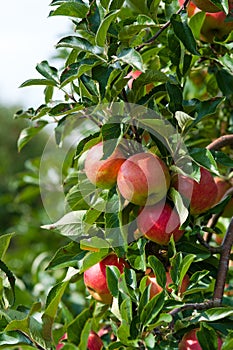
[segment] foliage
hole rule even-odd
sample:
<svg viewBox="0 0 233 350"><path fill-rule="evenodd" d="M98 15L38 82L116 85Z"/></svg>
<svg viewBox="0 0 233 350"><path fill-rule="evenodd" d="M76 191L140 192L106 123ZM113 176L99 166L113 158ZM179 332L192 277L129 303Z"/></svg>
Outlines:
<svg viewBox="0 0 233 350"><path fill-rule="evenodd" d="M67 332L68 338L63 349L86 349L87 338L91 328L95 331L106 330L102 338L106 349L178 349L178 343L187 329L200 328L198 335L204 350L216 347L215 331L224 339L223 349L231 349L233 307L229 292L232 286L232 269L228 270L225 282L227 289L221 303L208 303L216 292L215 280L221 267L221 254L214 239L214 235L225 234L231 219L221 216L229 198L200 215L191 216L178 192L172 186L168 194L168 201L175 204L185 233L177 243L172 238L168 246L161 246L137 235L135 223L139 208L131 203L125 204L116 187L106 190L96 188L86 178L83 170L86 151L101 140L106 141L103 154L106 159L122 142L128 153L148 149L162 158L169 168L171 174L180 173L199 181L201 166L225 178L231 178L233 165L231 148L226 146L220 150L207 149L212 140L233 132L233 105L232 32L225 41L203 42L200 37L201 14L197 14L189 19L185 9L180 10L177 1L137 0L66 1L52 0L50 16L61 15L71 17L75 34L61 38L57 44L58 50L65 50L64 66L59 70L46 61L39 63L36 68L42 79L28 79L22 86L44 85L44 102L40 107L17 112L15 117L30 120L30 125L20 133L17 149L22 150L29 141L47 125L52 124L57 148L52 148L52 156L46 158L50 150L46 147L33 176L40 176L43 204L52 223L42 220L38 239L44 235L52 242L62 235L61 244L56 252L52 249L44 255L35 256L34 265L38 275L28 303L20 302L25 286L16 283L12 275L12 266L6 251L12 235L5 234L0 237L1 303L0 348L41 349L54 348L63 334ZM112 251L125 258L129 265L122 274L114 267L107 268L108 285L114 300L110 306L102 304L89 297L83 284L83 272L100 261ZM146 285L145 273L149 269L155 273L159 284L164 290L150 300L150 287ZM165 290L165 271L169 265L173 267L171 290ZM142 72L129 89L127 74L133 70ZM190 285L184 293L178 293L186 272L190 278ZM51 197L62 184L64 189L61 197ZM58 185L51 188L45 184L53 184L55 174L59 177ZM62 100L55 99L57 89L65 93ZM33 188L28 184L25 190L31 195ZM210 225L213 215L218 216L218 221ZM65 201L64 212L59 209ZM36 186L35 199L40 191ZM63 215L54 214L54 208ZM44 290L39 294L36 286ZM56 170L57 158L60 169ZM58 159L63 150L65 155Z"/></svg>

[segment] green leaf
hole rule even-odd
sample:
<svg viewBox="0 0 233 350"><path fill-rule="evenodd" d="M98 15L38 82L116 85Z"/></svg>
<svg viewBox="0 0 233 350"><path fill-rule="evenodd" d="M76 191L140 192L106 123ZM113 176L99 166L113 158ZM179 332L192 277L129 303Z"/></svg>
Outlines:
<svg viewBox="0 0 233 350"><path fill-rule="evenodd" d="M115 266L107 266L106 268L107 284L110 291L113 296L116 297L118 296L118 281L120 276L120 272L118 268Z"/></svg>
<svg viewBox="0 0 233 350"><path fill-rule="evenodd" d="M8 248L12 237L13 237L14 233L10 233L2 235L0 237L0 259L3 259L6 252Z"/></svg>
<svg viewBox="0 0 233 350"><path fill-rule="evenodd" d="M229 158L231 157L229 156L225 153L221 151L219 151L211 150L211 152L216 162L227 167L233 167L233 159Z"/></svg>
<svg viewBox="0 0 233 350"><path fill-rule="evenodd" d="M146 269L146 264L145 247L147 242L146 240L141 238L135 242L134 242L128 247L127 254L127 258L131 266L137 270L140 270L145 271Z"/></svg>
<svg viewBox="0 0 233 350"><path fill-rule="evenodd" d="M50 12L49 16L55 16L59 15L72 17L81 18L85 18L87 14L89 9L85 3L80 0L78 1L72 2L70 1L66 3L62 3L56 10Z"/></svg>
<svg viewBox="0 0 233 350"><path fill-rule="evenodd" d="M153 271L156 277L156 280L161 287L164 288L165 288L166 282L166 271L163 264L162 263L157 257L151 255L151 256L148 257L148 260L149 264Z"/></svg>
<svg viewBox="0 0 233 350"><path fill-rule="evenodd" d="M74 242L70 242L70 243L63 247L59 248L59 249L52 258L47 267L46 266L46 270L60 269L63 268L73 266L73 267L77 267L77 261L82 260L86 253L86 252L81 249L78 243Z"/></svg>
<svg viewBox="0 0 233 350"><path fill-rule="evenodd" d="M209 322L213 322L224 319L224 318L231 317L233 316L233 312L232 307L227 307L218 307L209 309L200 313L200 314L198 317L198 321L200 322L204 321Z"/></svg>
<svg viewBox="0 0 233 350"><path fill-rule="evenodd" d="M15 301L15 283L16 279L12 272L2 260L0 260L0 271L3 271L6 275L7 278L10 285L11 290L12 294L12 295L11 301L9 297L8 299L8 303L13 305Z"/></svg>
<svg viewBox="0 0 233 350"><path fill-rule="evenodd" d="M164 291L161 292L153 297L145 306L142 311L140 315L140 319L144 327L150 324L156 317L162 309L164 304L164 300L165 296Z"/></svg>
<svg viewBox="0 0 233 350"><path fill-rule="evenodd" d="M46 61L42 61L41 63L37 64L36 69L37 71L47 79L50 80L54 80L56 83L56 81L58 77L58 72L56 68L54 67L49 66L48 62Z"/></svg>
<svg viewBox="0 0 233 350"><path fill-rule="evenodd" d="M215 76L217 80L218 85L224 96L231 97L229 96L233 95L233 74L232 74L227 70L223 68L222 69L218 69L216 73L215 72Z"/></svg>
<svg viewBox="0 0 233 350"><path fill-rule="evenodd" d="M61 87L63 87L68 83L78 78L83 74L91 70L94 66L98 66L102 62L96 58L85 58L77 62L73 63L67 67L66 68L62 73L60 79L61 83Z"/></svg>
<svg viewBox="0 0 233 350"><path fill-rule="evenodd" d="M218 174L218 168L215 160L212 154L208 149L204 148L192 148L190 151L190 155L198 164L203 166L204 167L217 174Z"/></svg>
<svg viewBox="0 0 233 350"><path fill-rule="evenodd" d="M96 34L96 44L101 47L104 47L106 40L108 30L110 25L116 18L120 10L113 10L115 11L110 11L103 20L100 25Z"/></svg>
<svg viewBox="0 0 233 350"><path fill-rule="evenodd" d="M89 209L89 205L83 196L83 195L79 188L79 185L76 185L71 188L66 196L65 200L66 202L66 207L73 210L73 211L82 210L87 210Z"/></svg>
<svg viewBox="0 0 233 350"><path fill-rule="evenodd" d="M86 210L81 210L79 211L74 211L66 214L54 224L50 224L41 226L43 229L52 230L59 230L60 234L61 234L70 238L74 240L76 240L81 236L82 236L85 230L84 229L84 225L83 220L85 213L86 215Z"/></svg>
<svg viewBox="0 0 233 350"><path fill-rule="evenodd" d="M86 323L90 323L90 320L93 314L94 308L92 307L85 309L80 313L78 315L67 327L68 340L77 345L79 345L82 339L82 332L84 328Z"/></svg>
<svg viewBox="0 0 233 350"><path fill-rule="evenodd" d="M176 111L175 114L175 119L177 120L178 124L182 131L184 131L186 128L187 127L192 124L192 123L194 119L194 118L189 115L186 113L182 111Z"/></svg>
<svg viewBox="0 0 233 350"><path fill-rule="evenodd" d="M197 115L191 126L192 127L202 120L202 119L215 113L216 113L217 109L222 102L223 102L224 98L220 97L215 97L215 98L208 100L200 101L196 100L195 103L195 110L197 114Z"/></svg>
<svg viewBox="0 0 233 350"><path fill-rule="evenodd" d="M54 80L48 79L30 79L28 80L27 80L19 86L21 87L19 88L26 87L35 85L40 85L53 86L57 86L57 84Z"/></svg>
<svg viewBox="0 0 233 350"><path fill-rule="evenodd" d="M183 258L181 263L180 265L179 282L180 287L182 284L182 282L190 267L190 266L194 260L196 256L193 254L188 254Z"/></svg>
<svg viewBox="0 0 233 350"><path fill-rule="evenodd" d="M181 89L178 85L168 82L167 81L166 86L169 96L169 110L173 113L178 112L176 111L181 111L183 108L182 104L183 100L183 94Z"/></svg>
<svg viewBox="0 0 233 350"><path fill-rule="evenodd" d="M67 47L75 49L79 51L86 52L88 52L94 55L100 55L103 53L103 49L97 46L95 46L91 45L89 41L83 38L76 36L68 36L63 38L57 43L57 47Z"/></svg>
<svg viewBox="0 0 233 350"><path fill-rule="evenodd" d="M139 52L132 48L126 48L128 49L123 49L118 55L116 58L116 60L118 60L123 63L127 64L143 72L144 72L143 61L141 56Z"/></svg>
<svg viewBox="0 0 233 350"><path fill-rule="evenodd" d="M24 146L35 136L48 124L48 122L43 120L39 120L35 125L36 126L33 126L23 129L20 134L17 143L18 151L21 151Z"/></svg>
<svg viewBox="0 0 233 350"><path fill-rule="evenodd" d="M198 12L190 18L189 25L192 31L194 36L196 39L200 39L200 32L206 15L204 11L199 11L201 12Z"/></svg>
<svg viewBox="0 0 233 350"><path fill-rule="evenodd" d="M197 44L192 32L187 22L187 14L184 13L180 15L178 14L173 14L171 18L171 23L173 27L174 31L176 35L181 41L187 50L191 53L198 56L201 54L197 51Z"/></svg>
<svg viewBox="0 0 233 350"><path fill-rule="evenodd" d="M225 339L223 344L221 350L229 350L233 349L233 331L230 331Z"/></svg>
<svg viewBox="0 0 233 350"><path fill-rule="evenodd" d="M50 340L51 338L52 327L54 322L54 320L58 310L58 306L64 293L69 281L65 282L63 282L58 284L53 287L52 288L49 293L46 302L46 308L42 316L43 325L42 328L43 335L45 340Z"/></svg>
<svg viewBox="0 0 233 350"><path fill-rule="evenodd" d="M176 209L179 216L180 221L180 225L182 225L186 220L188 218L189 212L187 208L183 202L182 196L181 196L179 192L172 187L171 187L169 191L169 194L171 198L175 205L175 209Z"/></svg>
<svg viewBox="0 0 233 350"><path fill-rule="evenodd" d="M122 319L123 320L124 320L129 324L131 323L132 319L132 302L130 297L126 297L128 298L124 299L120 306L120 311Z"/></svg>
<svg viewBox="0 0 233 350"><path fill-rule="evenodd" d="M197 338L200 345L202 349L207 350L211 350L215 349L217 350L218 348L217 336L215 331L209 327L204 326L203 322L202 324L201 322L201 328L196 333Z"/></svg>

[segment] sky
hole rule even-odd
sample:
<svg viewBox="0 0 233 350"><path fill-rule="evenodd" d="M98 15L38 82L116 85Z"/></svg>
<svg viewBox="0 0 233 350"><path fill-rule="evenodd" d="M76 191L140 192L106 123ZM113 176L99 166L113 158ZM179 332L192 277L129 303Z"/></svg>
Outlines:
<svg viewBox="0 0 233 350"><path fill-rule="evenodd" d="M69 18L61 16L48 17L49 13L52 8L49 5L51 1L47 0L17 0L5 1L1 0L0 21L0 48L1 52L0 59L0 104L5 105L23 106L23 108L36 107L43 103L43 93L44 87L31 87L19 88L20 84L28 79L41 77L35 68L36 64L44 60L48 60L52 64L52 58L56 52L55 46L61 37L65 36L71 32L72 24Z"/></svg>

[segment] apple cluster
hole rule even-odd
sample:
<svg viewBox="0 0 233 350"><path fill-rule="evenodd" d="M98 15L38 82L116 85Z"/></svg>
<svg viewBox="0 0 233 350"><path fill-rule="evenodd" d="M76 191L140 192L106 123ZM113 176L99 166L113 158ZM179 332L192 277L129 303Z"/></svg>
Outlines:
<svg viewBox="0 0 233 350"><path fill-rule="evenodd" d="M225 39L233 29L233 21L231 20L228 21L226 13L218 8L212 1L208 0L193 0L189 2L187 9L188 15L190 17L201 11L205 11L205 17L201 27L200 33L201 35L200 37L202 41L213 43L212 42L216 39L221 41ZM233 1L229 0L228 3L230 12L233 8ZM184 0L179 0L179 4L182 5L184 4Z"/></svg>
<svg viewBox="0 0 233 350"><path fill-rule="evenodd" d="M217 186L210 172L206 169L202 167L200 171L200 181L198 182L187 176L181 175L177 175L171 176L168 167L162 159L156 155L150 152L142 152L131 155L127 158L119 146L115 150L109 158L103 160L103 143L99 142L88 151L85 162L85 172L88 179L96 186L101 188L110 189L116 184L120 194L126 202L132 203L140 207L137 218L137 226L140 233L150 240L161 245L168 245L172 234L176 242L184 235L184 230L180 229L180 219L175 207L166 198L170 186L174 187L188 204L190 208L191 215L198 215L204 213L215 204L217 195Z"/></svg>

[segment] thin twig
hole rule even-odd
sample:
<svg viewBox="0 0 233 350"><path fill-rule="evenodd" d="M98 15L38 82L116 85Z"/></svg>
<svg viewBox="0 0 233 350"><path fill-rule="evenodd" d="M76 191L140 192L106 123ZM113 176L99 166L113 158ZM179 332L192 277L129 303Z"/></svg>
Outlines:
<svg viewBox="0 0 233 350"><path fill-rule="evenodd" d="M139 46L138 45L137 51L140 51L142 47L148 44L150 44L154 42L159 36L162 32L170 26L171 22L171 20L169 20L156 32L154 36L153 36L149 39L143 43ZM184 3L176 13L177 14L181 13L182 10L185 9L190 0L185 0L185 2Z"/></svg>
<svg viewBox="0 0 233 350"><path fill-rule="evenodd" d="M208 244L201 235L202 234L198 233L197 236L198 241L205 247L208 249L210 253L215 254L221 254L222 250L222 246L217 247L213 247Z"/></svg>

